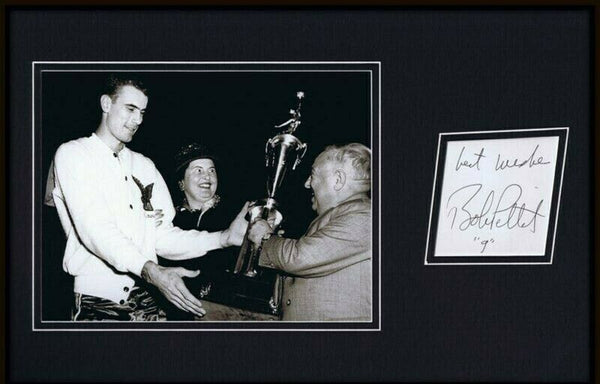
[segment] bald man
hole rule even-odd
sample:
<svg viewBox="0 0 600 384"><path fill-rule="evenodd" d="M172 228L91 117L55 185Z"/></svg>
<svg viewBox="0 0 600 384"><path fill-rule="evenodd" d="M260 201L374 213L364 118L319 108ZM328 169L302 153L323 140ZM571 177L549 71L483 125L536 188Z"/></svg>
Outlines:
<svg viewBox="0 0 600 384"><path fill-rule="evenodd" d="M370 191L371 187L371 151L365 146L356 142L342 146L329 146L315 160L309 177L304 186L313 191L312 207L319 215L310 225L305 235L298 239L288 239L270 235L272 228L263 220L257 221L252 227L249 237L255 244L262 244L262 252L259 260L261 265L281 270L288 275L284 278L283 303L283 321L372 321L372 246L371 242L372 224Z"/></svg>

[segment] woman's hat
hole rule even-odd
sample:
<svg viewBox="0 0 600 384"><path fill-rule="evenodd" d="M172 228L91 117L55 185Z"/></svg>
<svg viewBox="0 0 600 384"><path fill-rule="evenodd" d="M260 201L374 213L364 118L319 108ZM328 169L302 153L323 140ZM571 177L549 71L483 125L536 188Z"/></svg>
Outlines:
<svg viewBox="0 0 600 384"><path fill-rule="evenodd" d="M182 147L175 156L176 172L178 172L186 167L191 162L198 159L210 159L217 163L218 159L208 148L204 146L194 142L194 143L189 144Z"/></svg>

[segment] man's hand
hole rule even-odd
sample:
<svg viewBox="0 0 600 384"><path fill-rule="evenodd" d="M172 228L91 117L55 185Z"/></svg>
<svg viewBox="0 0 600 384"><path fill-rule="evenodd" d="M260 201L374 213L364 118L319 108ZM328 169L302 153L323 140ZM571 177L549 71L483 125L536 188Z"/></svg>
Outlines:
<svg viewBox="0 0 600 384"><path fill-rule="evenodd" d="M248 235L248 239L257 246L260 246L263 240L274 231L267 221L259 219L250 224L250 229Z"/></svg>
<svg viewBox="0 0 600 384"><path fill-rule="evenodd" d="M168 267L162 267L151 261L145 263L141 273L142 278L151 284L155 285L166 298L178 308L187 312L191 312L198 316L203 316L206 312L202 307L201 302L188 290L181 277L195 277L199 275L200 271L192 271L179 267L170 268Z"/></svg>
<svg viewBox="0 0 600 384"><path fill-rule="evenodd" d="M163 210L161 209L157 209L155 210L150 212L146 212L147 217L153 218L155 222L155 227L159 227L162 223L163 222L162 219L164 217Z"/></svg>
<svg viewBox="0 0 600 384"><path fill-rule="evenodd" d="M231 223L230 227L222 232L220 242L222 247L235 246L240 246L242 243L248 226L248 222L246 221L245 216L248 211L249 202L246 202L242 209Z"/></svg>

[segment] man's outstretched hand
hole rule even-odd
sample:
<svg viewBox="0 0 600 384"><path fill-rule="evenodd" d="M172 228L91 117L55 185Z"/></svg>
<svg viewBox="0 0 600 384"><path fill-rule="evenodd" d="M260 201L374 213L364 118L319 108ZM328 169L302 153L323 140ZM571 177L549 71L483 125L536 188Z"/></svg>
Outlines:
<svg viewBox="0 0 600 384"><path fill-rule="evenodd" d="M206 312L202 307L201 302L188 290L183 281L182 277L195 277L199 275L200 271L192 271L179 267L162 267L151 261L145 263L141 273L143 279L157 287L164 296L179 309L192 313L198 316L204 316Z"/></svg>
<svg viewBox="0 0 600 384"><path fill-rule="evenodd" d="M222 247L235 246L241 246L248 226L248 221L244 218L248 211L249 202L246 202L243 207L234 220L233 220L228 229L224 230L221 234L221 238L220 242Z"/></svg>
<svg viewBox="0 0 600 384"><path fill-rule="evenodd" d="M258 219L251 224L248 236L249 240L257 246L261 245L263 240L273 232L271 225L267 221L260 219Z"/></svg>

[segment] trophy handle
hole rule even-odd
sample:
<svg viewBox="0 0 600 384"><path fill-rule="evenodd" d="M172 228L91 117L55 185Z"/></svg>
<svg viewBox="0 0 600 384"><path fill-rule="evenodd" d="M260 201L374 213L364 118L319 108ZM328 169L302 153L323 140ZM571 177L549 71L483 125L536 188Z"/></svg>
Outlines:
<svg viewBox="0 0 600 384"><path fill-rule="evenodd" d="M268 167L271 165L272 159L271 152L269 151L269 147L273 145L272 144L274 138L271 138L266 142L265 147L265 158L266 162L265 166Z"/></svg>
<svg viewBox="0 0 600 384"><path fill-rule="evenodd" d="M292 167L292 170L295 170L296 166L299 165L302 159L306 153L307 149L307 147L306 143L302 144L298 147L298 150L302 149L302 153L301 154L299 153L297 154L296 159Z"/></svg>

